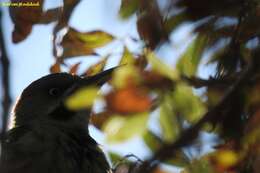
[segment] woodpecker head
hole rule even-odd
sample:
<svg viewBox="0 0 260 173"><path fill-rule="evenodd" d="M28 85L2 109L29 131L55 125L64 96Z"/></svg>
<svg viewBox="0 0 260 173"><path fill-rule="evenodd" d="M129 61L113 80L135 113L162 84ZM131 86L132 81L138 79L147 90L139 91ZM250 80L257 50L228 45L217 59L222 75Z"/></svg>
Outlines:
<svg viewBox="0 0 260 173"><path fill-rule="evenodd" d="M74 121L82 122L82 110L77 111L73 111L66 108L65 103L66 98L72 94L80 88L91 85L99 86L103 84L110 78L112 73L114 69L113 68L92 76L83 78L76 75L72 75L67 73L61 73L51 74L43 77L31 83L28 87L24 89L14 109L15 122L15 126L29 123L34 122L43 122L64 123L62 124L71 123ZM89 110L84 110L85 119L86 121L89 115ZM81 117L78 115L81 114ZM83 122L86 123L87 121Z"/></svg>

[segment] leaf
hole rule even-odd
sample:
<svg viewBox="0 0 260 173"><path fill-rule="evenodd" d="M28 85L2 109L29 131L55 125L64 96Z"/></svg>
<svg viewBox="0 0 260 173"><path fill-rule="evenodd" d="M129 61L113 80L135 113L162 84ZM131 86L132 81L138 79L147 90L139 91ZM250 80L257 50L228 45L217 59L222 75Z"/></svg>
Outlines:
<svg viewBox="0 0 260 173"><path fill-rule="evenodd" d="M148 60L148 61L151 65L153 70L161 74L162 75L167 77L173 80L177 80L179 79L179 75L177 71L166 64L164 63L160 60L156 56L152 51L146 50L145 53L146 57Z"/></svg>
<svg viewBox="0 0 260 173"><path fill-rule="evenodd" d="M123 88L128 86L129 85L138 85L136 84L140 83L140 75L138 69L134 66L130 64L130 65L121 66L120 68L116 69L112 79L112 85L116 88Z"/></svg>
<svg viewBox="0 0 260 173"><path fill-rule="evenodd" d="M189 165L190 163L189 159L186 155L182 150L179 150L175 152L174 156L166 161L167 164L172 164L170 165L181 167L185 167Z"/></svg>
<svg viewBox="0 0 260 173"><path fill-rule="evenodd" d="M85 71L86 76L91 76L96 74L102 71L103 71L108 59L108 57L107 57L103 59L97 63L89 67L86 72Z"/></svg>
<svg viewBox="0 0 260 173"><path fill-rule="evenodd" d="M209 158L203 157L198 159L193 159L192 163L190 164L186 167L185 168L181 173L215 173L215 172L208 159Z"/></svg>
<svg viewBox="0 0 260 173"><path fill-rule="evenodd" d="M138 135L142 135L146 130L146 127L149 117L148 113L139 113L141 114L136 114L131 116L125 117L123 117L119 115L111 116L111 118L105 123L103 128L102 128L106 136L106 138L108 141L109 142L114 142L112 143L119 142L123 142L133 137Z"/></svg>
<svg viewBox="0 0 260 173"><path fill-rule="evenodd" d="M194 40L188 47L185 52L180 58L177 63L177 69L183 74L189 77L193 76L196 74L200 60L201 60L203 51L205 47L207 38L204 36L199 35Z"/></svg>
<svg viewBox="0 0 260 173"><path fill-rule="evenodd" d="M41 17L43 12L42 7L44 1L42 0L12 0L11 3L15 3L18 4L23 3L21 4L30 3L36 4L36 6L14 6L16 7L10 6L9 9L10 14L13 24L14 22L14 29L12 35L12 39L13 43L17 43L22 41L31 33L32 27L32 26L40 21Z"/></svg>
<svg viewBox="0 0 260 173"><path fill-rule="evenodd" d="M94 31L82 33L79 32L77 35L80 40L84 42L88 47L93 49L94 48L98 48L104 46L112 41L113 41L114 37L110 34L107 33L103 31L97 30L98 31Z"/></svg>
<svg viewBox="0 0 260 173"><path fill-rule="evenodd" d="M126 19L133 15L137 10L138 9L139 1L140 0L121 0L121 6L119 12L121 18Z"/></svg>
<svg viewBox="0 0 260 173"><path fill-rule="evenodd" d="M195 95L192 90L192 88L184 84L181 84L177 85L173 94L173 107L175 112L177 112L187 120L188 122L193 123L199 120L204 113L205 113L206 109L203 103L200 99L200 97Z"/></svg>
<svg viewBox="0 0 260 173"><path fill-rule="evenodd" d="M113 41L114 37L111 35L102 31L95 31L87 32L83 33L78 31L73 28L69 28L68 32L65 35L62 40L61 45L63 48L63 53L61 57L61 58L65 58L77 56L90 55L97 55L94 49L97 48L104 46L112 41Z"/></svg>
<svg viewBox="0 0 260 173"><path fill-rule="evenodd" d="M78 110L90 108L93 105L94 101L98 95L98 88L92 86L88 86L88 87L81 88L66 99L65 104L68 109L73 110Z"/></svg>
<svg viewBox="0 0 260 173"><path fill-rule="evenodd" d="M75 64L71 66L71 67L69 71L70 74L77 74L78 69L81 63L82 62L79 62Z"/></svg>
<svg viewBox="0 0 260 173"><path fill-rule="evenodd" d="M90 123L94 125L96 128L101 129L101 128L105 122L109 119L111 115L109 113L105 112L103 112L96 114L92 114L90 118Z"/></svg>
<svg viewBox="0 0 260 173"><path fill-rule="evenodd" d="M50 72L53 73L60 73L61 71L60 63L56 62L55 61L55 65L54 63L50 68Z"/></svg>
<svg viewBox="0 0 260 173"><path fill-rule="evenodd" d="M173 112L173 107L171 95L169 93L165 94L165 95L160 107L160 115L159 120L162 131L162 136L164 141L167 142L171 142L175 140L179 134L180 132L180 126L178 122L174 110Z"/></svg>
<svg viewBox="0 0 260 173"><path fill-rule="evenodd" d="M119 64L121 65L134 64L135 63L135 59L133 55L129 51L127 47L124 47L124 51Z"/></svg>
<svg viewBox="0 0 260 173"><path fill-rule="evenodd" d="M116 164L122 160L122 156L121 156L118 154L114 152L109 152L108 155L113 165Z"/></svg>
<svg viewBox="0 0 260 173"><path fill-rule="evenodd" d="M61 7L56 7L58 8L53 8L46 11L47 12L42 13L41 19L40 19L39 23L43 24L47 24L51 22L57 21L61 15L62 13L63 8Z"/></svg>
<svg viewBox="0 0 260 173"><path fill-rule="evenodd" d="M151 107L152 102L146 90L136 87L132 86L128 86L128 87L120 89L113 91L106 96L106 98L107 108L111 111L116 113L125 114L136 113L141 112L148 111Z"/></svg>
<svg viewBox="0 0 260 173"><path fill-rule="evenodd" d="M233 166L238 162L239 158L237 154L233 151L229 150L220 150L216 152L214 156L214 159L216 163L219 166L223 169L227 169Z"/></svg>
<svg viewBox="0 0 260 173"><path fill-rule="evenodd" d="M162 140L151 131L149 130L148 130L144 133L143 138L143 139L145 143L149 148L152 152L154 152L158 150L163 144Z"/></svg>

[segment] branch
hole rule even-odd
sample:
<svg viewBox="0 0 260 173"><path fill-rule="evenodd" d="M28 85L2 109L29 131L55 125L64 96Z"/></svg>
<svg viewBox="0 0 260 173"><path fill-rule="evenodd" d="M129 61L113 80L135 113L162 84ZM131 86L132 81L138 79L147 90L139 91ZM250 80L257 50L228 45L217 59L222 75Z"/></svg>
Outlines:
<svg viewBox="0 0 260 173"><path fill-rule="evenodd" d="M221 101L214 107L210 110L195 124L183 132L181 136L174 142L170 144L166 144L159 149L153 156L145 161L144 162L137 171L138 173L151 172L158 166L159 162L167 159L173 156L176 152L178 150L192 143L197 137L201 128L202 128L205 123L220 122L220 121L225 115L225 107L231 104L228 104L237 93L244 85L248 84L248 80L251 78L255 71L259 66L259 63L253 62L251 62L242 73L241 75L234 83L225 94ZM256 55L255 59L259 58Z"/></svg>
<svg viewBox="0 0 260 173"><path fill-rule="evenodd" d="M4 39L2 27L2 12L0 9L0 45L1 57L2 73L2 77L1 75L2 81L2 89L3 93L2 106L3 110L2 111L2 126L1 137L4 135L7 129L8 119L9 112L11 104L10 88L9 81L9 60L6 52L6 48L4 43Z"/></svg>

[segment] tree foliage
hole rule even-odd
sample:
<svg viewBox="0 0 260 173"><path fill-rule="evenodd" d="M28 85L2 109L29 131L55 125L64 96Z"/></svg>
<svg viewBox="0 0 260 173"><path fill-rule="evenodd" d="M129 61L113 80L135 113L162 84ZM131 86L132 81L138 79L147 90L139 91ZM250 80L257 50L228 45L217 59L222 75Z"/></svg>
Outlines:
<svg viewBox="0 0 260 173"><path fill-rule="evenodd" d="M220 0L216 1L200 0L166 0L164 4L155 0L122 0L118 14L121 20L128 20L134 16L137 18L136 23L139 39L132 38L133 45L143 43L140 53L134 53L125 45L117 68L108 84L110 89L106 92L98 92L99 88L92 87L83 89L67 101L68 107L74 109L93 106L97 100L105 103L105 107L99 112L92 111L91 123L105 134L108 142L122 143L136 136L142 139L151 153L151 157L141 161L131 159L121 164L124 157L114 153L109 153L111 160L120 163L116 167L115 172L149 172L163 173L167 171L161 167L163 164L181 167L183 173L201 173L230 172L256 173L260 172L259 162L260 158L260 64L259 29L260 3L256 0ZM68 22L80 0L64 0L62 7L43 11L42 7L44 0L30 0L30 2L41 2L39 7L10 7L10 15L15 26L13 32L12 39L14 43L18 43L26 39L35 25L56 22L53 32L53 55L56 61L49 69L53 73L64 71L75 74L89 76L104 70L108 59L113 52L105 57L101 57L96 52L96 48L101 48L118 39L116 35L99 30L81 32L70 26ZM190 43L182 54L178 57L166 57L178 59L176 65L169 65L156 54L163 45L171 45L171 35L180 27L188 23L193 25L193 35ZM200 150L200 144L205 140L199 136L205 132L219 136L212 152L191 157L187 151L193 149ZM88 58L92 54L100 58L99 62L89 67L83 74L79 73L80 62L70 66L65 62L74 57ZM214 65L214 73L206 79L199 78L198 69L203 68L209 64ZM149 127L149 120L155 117L160 130L159 133ZM206 65L202 62L203 56L207 52L211 53ZM66 34L61 36L60 31ZM57 53L60 48L62 53ZM199 93L197 89L202 89Z"/></svg>

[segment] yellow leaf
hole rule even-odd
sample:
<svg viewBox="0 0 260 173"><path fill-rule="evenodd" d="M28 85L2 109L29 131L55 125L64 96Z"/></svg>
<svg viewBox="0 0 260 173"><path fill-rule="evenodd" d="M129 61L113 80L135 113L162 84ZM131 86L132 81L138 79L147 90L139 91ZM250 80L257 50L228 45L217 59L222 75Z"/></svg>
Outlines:
<svg viewBox="0 0 260 173"><path fill-rule="evenodd" d="M127 66L122 66L116 70L112 79L112 84L117 88L124 88L126 86L131 84L135 84L139 83L140 79L140 75L136 67L132 65L125 65Z"/></svg>
<svg viewBox="0 0 260 173"><path fill-rule="evenodd" d="M95 99L98 95L98 88L91 86L89 87L87 87L80 89L73 94L74 95L69 96L65 102L66 107L71 110L77 110L90 108L93 104Z"/></svg>
<svg viewBox="0 0 260 173"><path fill-rule="evenodd" d="M129 51L127 47L124 47L124 51L120 62L120 65L133 64L134 64L135 60L134 56Z"/></svg>
<svg viewBox="0 0 260 173"><path fill-rule="evenodd" d="M146 49L145 54L147 58L148 62L150 62L151 65L153 70L156 71L164 76L165 76L173 80L177 80L179 79L179 75L177 71L161 61L152 51L148 50L147 51Z"/></svg>
<svg viewBox="0 0 260 173"><path fill-rule="evenodd" d="M222 150L218 152L217 151L216 158L217 163L221 165L221 166L226 168L230 167L234 165L238 162L238 156L234 151L228 150Z"/></svg>
<svg viewBox="0 0 260 173"><path fill-rule="evenodd" d="M103 71L104 68L106 64L108 57L107 57L103 59L97 63L89 67L85 73L87 76L91 76L96 74L102 71Z"/></svg>
<svg viewBox="0 0 260 173"><path fill-rule="evenodd" d="M143 135L146 131L146 125L148 121L149 117L149 115L146 111L145 113L137 114L127 117L123 117L119 115L112 116L104 125L102 129L106 135L108 142L116 143L114 142L121 142L126 141L126 140L138 135Z"/></svg>
<svg viewBox="0 0 260 173"><path fill-rule="evenodd" d="M89 48L96 48L101 47L111 42L112 40L113 42L114 37L111 35L105 32L97 30L98 31L94 31L82 33L78 33L78 35L77 35L79 39L83 41Z"/></svg>

